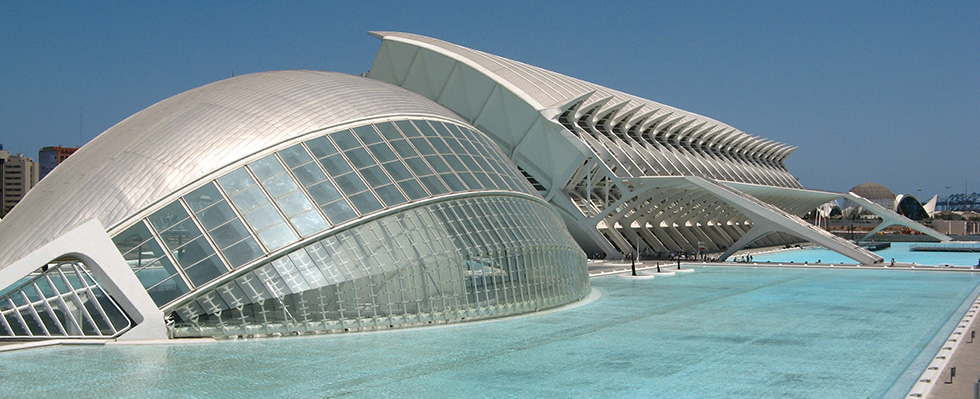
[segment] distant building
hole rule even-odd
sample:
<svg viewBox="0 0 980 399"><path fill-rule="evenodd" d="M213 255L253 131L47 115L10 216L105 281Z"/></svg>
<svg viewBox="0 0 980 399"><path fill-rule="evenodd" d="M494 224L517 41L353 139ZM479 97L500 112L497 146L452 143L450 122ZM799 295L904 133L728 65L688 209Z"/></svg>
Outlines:
<svg viewBox="0 0 980 399"><path fill-rule="evenodd" d="M9 212L39 180L38 168L33 159L21 154L10 156L8 152L2 151L0 157L4 158L2 165L2 202L2 213L5 214Z"/></svg>
<svg viewBox="0 0 980 399"><path fill-rule="evenodd" d="M43 147L38 154L39 176L42 179L52 170L76 151L77 151L79 147L48 146L50 147Z"/></svg>

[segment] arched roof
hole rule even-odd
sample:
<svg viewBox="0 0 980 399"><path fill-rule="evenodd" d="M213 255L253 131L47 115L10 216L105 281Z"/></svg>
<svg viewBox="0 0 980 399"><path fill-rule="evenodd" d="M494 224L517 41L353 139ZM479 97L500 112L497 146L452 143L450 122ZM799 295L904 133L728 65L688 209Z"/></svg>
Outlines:
<svg viewBox="0 0 980 399"><path fill-rule="evenodd" d="M465 123L455 114L415 93L376 80L339 73L312 71L272 71L239 76L202 86L166 99L131 116L104 132L84 146L48 175L9 213L0 226L0 268L91 219L98 219L108 230L181 189L254 153L304 134L363 119L400 115L426 115L446 118Z"/></svg>
<svg viewBox="0 0 980 399"><path fill-rule="evenodd" d="M547 109L563 109L583 99L582 110L597 106L595 115L605 114L617 107L622 107L615 112L631 113L626 125L645 122L652 115L654 120L666 116L676 119L674 126L685 124L700 125L692 134L699 130L723 129L730 128L736 136L743 136L749 139L742 143L742 149L764 141L761 137L749 135L716 120L700 115L548 70L513 60L421 35L398 32L379 31L368 33L380 39L399 42L435 51L465 63L493 79L539 111ZM774 142L778 159L785 159L797 147ZM392 62L412 62L412 54L398 54Z"/></svg>

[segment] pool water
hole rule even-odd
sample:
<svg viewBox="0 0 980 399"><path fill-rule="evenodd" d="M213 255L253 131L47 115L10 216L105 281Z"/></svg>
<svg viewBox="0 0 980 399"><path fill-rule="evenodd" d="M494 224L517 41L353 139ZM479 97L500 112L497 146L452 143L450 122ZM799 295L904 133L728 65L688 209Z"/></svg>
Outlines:
<svg viewBox="0 0 980 399"><path fill-rule="evenodd" d="M957 266L976 266L980 260L980 253L974 252L911 252L910 247L927 245L922 243L892 243L891 247L873 252L884 258L886 265L893 257L897 263L914 263L920 265L936 265L947 264ZM753 262L772 262L817 263L818 259L822 263L836 263L855 264L856 261L835 252L822 247L800 249L753 255Z"/></svg>
<svg viewBox="0 0 980 399"><path fill-rule="evenodd" d="M980 277L970 273L945 273L887 270L859 270L705 267L688 274L642 281L608 277L592 279L602 296L593 303L553 313L456 326L341 335L220 342L211 344L89 347L59 347L0 353L0 396L19 397L468 397L581 397L756 398L903 397L976 296Z"/></svg>

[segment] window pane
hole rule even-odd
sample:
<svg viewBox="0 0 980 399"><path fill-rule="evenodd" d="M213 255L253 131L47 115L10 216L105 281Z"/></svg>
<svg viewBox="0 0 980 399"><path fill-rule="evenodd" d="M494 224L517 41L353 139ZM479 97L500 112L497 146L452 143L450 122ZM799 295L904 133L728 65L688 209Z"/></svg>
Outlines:
<svg viewBox="0 0 980 399"><path fill-rule="evenodd" d="M245 218L254 230L262 230L274 224L284 222L281 216L271 204L266 204L249 213L245 214Z"/></svg>
<svg viewBox="0 0 980 399"><path fill-rule="evenodd" d="M384 203L388 206L393 206L402 203L406 201L405 197L399 192L395 186L390 184L385 186L377 187L375 190Z"/></svg>
<svg viewBox="0 0 980 399"><path fill-rule="evenodd" d="M297 190L299 188L294 179L288 173L283 173L270 178L262 182L262 184L274 198L278 198L282 196Z"/></svg>
<svg viewBox="0 0 980 399"><path fill-rule="evenodd" d="M335 180L340 189L340 191L346 194L357 193L365 190L368 188L361 179L354 173L349 173L344 175L336 177Z"/></svg>
<svg viewBox="0 0 980 399"><path fill-rule="evenodd" d="M399 157L390 149L386 143L381 143L368 146L371 152L379 162L385 162L399 159Z"/></svg>
<svg viewBox="0 0 980 399"><path fill-rule="evenodd" d="M303 192L297 191L278 200L277 203L284 213L288 216L295 215L309 210L314 209L312 204Z"/></svg>
<svg viewBox="0 0 980 399"><path fill-rule="evenodd" d="M405 160L405 162L417 176L425 176L429 175L433 173L427 164L420 158L409 158Z"/></svg>
<svg viewBox="0 0 980 399"><path fill-rule="evenodd" d="M222 196L214 185L209 183L201 187L184 196L184 200L193 212L197 212L215 203L223 200Z"/></svg>
<svg viewBox="0 0 980 399"><path fill-rule="evenodd" d="M365 144L369 144L376 143L382 141L380 135L376 132L372 126L368 125L366 126L361 126L353 129L358 138Z"/></svg>
<svg viewBox="0 0 980 399"><path fill-rule="evenodd" d="M273 155L269 155L257 161L253 162L248 165L251 170L256 177L261 180L267 179L269 177L282 172L285 170L277 158Z"/></svg>
<svg viewBox="0 0 980 399"><path fill-rule="evenodd" d="M380 123L375 125L381 132L384 137L389 140L393 140L402 137L401 135L395 128L391 123Z"/></svg>
<svg viewBox="0 0 980 399"><path fill-rule="evenodd" d="M263 252L254 238L249 237L249 238L238 243L222 251L233 267L237 268L263 255Z"/></svg>
<svg viewBox="0 0 980 399"><path fill-rule="evenodd" d="M301 236L307 236L326 229L328 225L318 211L310 211L291 218L290 220Z"/></svg>
<svg viewBox="0 0 980 399"><path fill-rule="evenodd" d="M229 194L232 194L256 183L254 180L242 167L228 174L217 179L218 184Z"/></svg>
<svg viewBox="0 0 980 399"><path fill-rule="evenodd" d="M389 143L402 158L417 156L418 152L405 140L396 140Z"/></svg>
<svg viewBox="0 0 980 399"><path fill-rule="evenodd" d="M440 174L440 176L446 183L449 187L451 191L465 191L466 189L460 180L455 176L451 174Z"/></svg>
<svg viewBox="0 0 980 399"><path fill-rule="evenodd" d="M314 163L309 163L292 169L294 174L303 186L309 186L319 182L325 180L326 176L320 168Z"/></svg>
<svg viewBox="0 0 980 399"><path fill-rule="evenodd" d="M229 205L224 201L221 202L197 214L198 219L205 228L206 229L211 229L224 223L232 219L237 217Z"/></svg>
<svg viewBox="0 0 980 399"><path fill-rule="evenodd" d="M252 186L231 196L232 201L241 212L246 212L263 204L268 203L268 199L264 193L256 186Z"/></svg>
<svg viewBox="0 0 980 399"><path fill-rule="evenodd" d="M347 130L336 132L331 134L331 137L340 149L344 151L360 146L360 143L356 139L351 131Z"/></svg>
<svg viewBox="0 0 980 399"><path fill-rule="evenodd" d="M436 156L426 156L425 159L437 173L448 173L452 171L449 167L440 157Z"/></svg>
<svg viewBox="0 0 980 399"><path fill-rule="evenodd" d="M347 202L343 200L339 200L321 207L321 208L333 224L339 224L352 219L358 215L355 212Z"/></svg>
<svg viewBox="0 0 980 399"><path fill-rule="evenodd" d="M323 158L337 153L336 147L325 137L319 137L312 140L308 141L304 143L317 158Z"/></svg>
<svg viewBox="0 0 980 399"><path fill-rule="evenodd" d="M211 231L210 235L212 239L219 248L226 248L231 245L240 241L244 238L250 236L248 231L240 220L235 220Z"/></svg>
<svg viewBox="0 0 980 399"><path fill-rule="evenodd" d="M317 204L325 204L341 198L341 195L330 181L323 181L322 183L308 187L308 191L311 195Z"/></svg>
<svg viewBox="0 0 980 399"><path fill-rule="evenodd" d="M433 176L429 176L427 177L423 177L419 179L423 184L428 191L433 195L437 195L446 193L449 191L446 187L437 177Z"/></svg>
<svg viewBox="0 0 980 399"><path fill-rule="evenodd" d="M361 214L366 214L381 209L382 207L381 203L376 199L372 193L368 192L365 192L353 195L349 197L354 206Z"/></svg>
<svg viewBox="0 0 980 399"><path fill-rule="evenodd" d="M202 285L225 273L226 269L219 259L215 254L211 256L185 270L186 275L191 282L196 285Z"/></svg>
<svg viewBox="0 0 980 399"><path fill-rule="evenodd" d="M383 165L385 169L392 177L395 181L399 181L411 179L414 179L414 176L412 175L401 161L392 161L394 162L389 162Z"/></svg>
<svg viewBox="0 0 980 399"><path fill-rule="evenodd" d="M376 187L387 184L391 182L387 175L383 172L381 168L377 166L373 166L368 168L361 170L361 174L364 178L364 179L370 187Z"/></svg>
<svg viewBox="0 0 980 399"><path fill-rule="evenodd" d="M336 154L320 160L321 164L328 173L332 176L336 176L351 171L352 169L349 163L339 154Z"/></svg>
<svg viewBox="0 0 980 399"><path fill-rule="evenodd" d="M376 162L363 147L359 147L345 152L345 154L351 163L358 169L360 169L372 165L376 164Z"/></svg>
<svg viewBox="0 0 980 399"><path fill-rule="evenodd" d="M262 232L258 233L260 241L271 251L279 249L288 244L297 240L295 233L284 223L282 223Z"/></svg>
<svg viewBox="0 0 980 399"><path fill-rule="evenodd" d="M179 204L181 203L175 201L151 215L147 218L156 231L161 231L165 230L182 221L188 217L186 210Z"/></svg>
<svg viewBox="0 0 980 399"><path fill-rule="evenodd" d="M412 145L415 147L419 154L426 155L430 155L435 154L435 152L426 140L421 138L412 138L411 141Z"/></svg>
<svg viewBox="0 0 980 399"><path fill-rule="evenodd" d="M428 195L419 183L415 180L407 180L399 183L398 184L401 188L410 199L415 200L427 197Z"/></svg>
<svg viewBox="0 0 980 399"><path fill-rule="evenodd" d="M420 134L416 128L409 122L405 120L401 120L394 122L397 126L406 137L418 137Z"/></svg>
<svg viewBox="0 0 980 399"><path fill-rule="evenodd" d="M161 306L167 303L181 295L190 291L180 276L174 276L166 281L158 283L156 286L148 290L149 295L156 305Z"/></svg>
<svg viewBox="0 0 980 399"><path fill-rule="evenodd" d="M312 159L305 149L302 144L298 144L280 151L278 153L284 162L291 168L312 161Z"/></svg>

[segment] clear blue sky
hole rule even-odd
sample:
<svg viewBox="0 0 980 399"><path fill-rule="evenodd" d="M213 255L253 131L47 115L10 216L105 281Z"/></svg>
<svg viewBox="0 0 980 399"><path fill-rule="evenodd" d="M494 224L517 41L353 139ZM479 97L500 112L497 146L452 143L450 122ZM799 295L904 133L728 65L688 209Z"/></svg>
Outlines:
<svg viewBox="0 0 980 399"><path fill-rule="evenodd" d="M720 120L748 133L801 147L787 161L789 170L808 188L843 191L868 180L881 183L898 193L921 194L919 199L955 192L980 190L980 1L937 2L589 2L375 2L68 2L0 1L0 141L8 151L36 155L41 146L82 144L137 111L180 92L237 74L284 69L308 69L358 73L368 70L380 43L364 33L369 30L392 30L423 34L546 68Z"/></svg>

